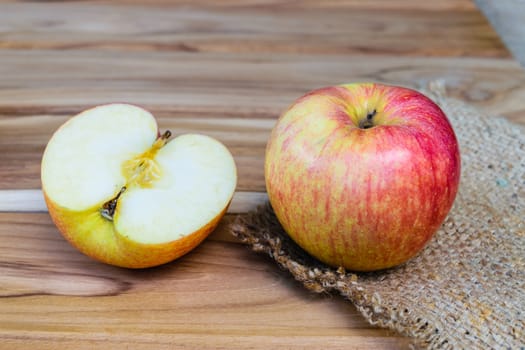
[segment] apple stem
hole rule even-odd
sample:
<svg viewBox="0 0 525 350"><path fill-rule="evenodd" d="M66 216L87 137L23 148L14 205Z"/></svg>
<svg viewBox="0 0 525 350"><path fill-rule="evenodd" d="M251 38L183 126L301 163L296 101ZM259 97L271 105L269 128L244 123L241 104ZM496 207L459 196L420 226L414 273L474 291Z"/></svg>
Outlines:
<svg viewBox="0 0 525 350"><path fill-rule="evenodd" d="M366 117L367 118L360 121L359 126L362 129L367 129L373 127L374 125L373 119L374 117L377 113L377 112L375 109L371 112L367 113Z"/></svg>
<svg viewBox="0 0 525 350"><path fill-rule="evenodd" d="M158 149L159 149L163 147L171 136L171 131L167 130L154 142L152 149L153 149L155 153Z"/></svg>
<svg viewBox="0 0 525 350"><path fill-rule="evenodd" d="M113 221L113 217L115 212L118 200L121 195L126 189L125 185L124 187L122 187L118 194L117 193L116 197L105 203L104 204L102 208L100 210L100 214L105 218L110 221Z"/></svg>

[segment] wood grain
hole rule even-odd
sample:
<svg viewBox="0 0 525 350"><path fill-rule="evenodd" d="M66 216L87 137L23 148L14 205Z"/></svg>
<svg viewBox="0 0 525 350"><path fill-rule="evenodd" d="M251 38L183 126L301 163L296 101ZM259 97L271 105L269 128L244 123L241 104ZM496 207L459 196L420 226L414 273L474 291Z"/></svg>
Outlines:
<svg viewBox="0 0 525 350"><path fill-rule="evenodd" d="M38 344L38 348L89 348L96 346L115 348L140 347L153 348L178 346L190 349L215 348L219 349L238 348L265 349L269 346L317 349L329 342L332 348L346 348L349 341L356 349L372 345L380 350L408 345L406 341L387 331L373 329L362 320L350 304L335 296L314 295L305 290L283 273L271 266L266 259L250 252L244 247L233 242L226 226L234 217L227 217L217 231L193 252L173 263L156 268L139 271L125 270L101 264L80 254L61 238L47 214L0 213L0 340L0 348L22 348L31 343Z"/></svg>
<svg viewBox="0 0 525 350"><path fill-rule="evenodd" d="M525 76L489 24L470 0L445 0L431 3L419 0L331 0L325 1L303 0L215 0L19 1L1 1L0 7L0 349L86 349L101 348L262 349L275 348L298 349L407 349L408 338L368 325L349 302L335 295L314 295L303 288L268 259L251 252L232 238L227 226L236 217L229 213L215 232L194 251L179 260L157 268L139 271L120 269L95 262L73 249L60 235L42 205L40 194L40 160L45 146L54 131L64 120L90 106L111 102L127 102L141 105L154 113L162 130L169 129L175 134L201 132L221 140L232 152L238 167L239 187L230 213L244 213L265 198L263 168L265 143L278 115L296 98L314 88L352 81L376 81L419 88L439 78L445 82L449 94L467 101L485 110L525 125Z"/></svg>
<svg viewBox="0 0 525 350"><path fill-rule="evenodd" d="M451 95L475 104L489 113L501 115L522 123L525 112L525 75L517 63L504 59L381 57L353 56L350 60L344 55L329 56L276 54L269 55L201 53L197 55L184 53L139 53L126 57L114 52L75 51L65 55L59 51L5 51L0 57L0 139L0 155L3 165L0 169L0 189L40 188L39 167L44 147L54 131L69 117L91 106L118 101L141 105L156 114L161 129L170 129L175 135L190 132L205 133L225 143L234 155L239 171L238 189L242 191L264 191L263 160L266 141L278 115L294 100L307 91L323 86L352 81L377 81L413 87L421 87L436 79L444 80Z"/></svg>
<svg viewBox="0 0 525 350"><path fill-rule="evenodd" d="M508 53L484 18L470 2L465 0L430 6L421 1L361 2L332 2L257 1L238 1L191 1L163 2L147 6L138 2L131 6L125 2L99 3L34 3L19 2L3 4L0 11L3 36L0 48L17 49L45 49L70 50L85 49L139 51L234 52L258 52L321 53L325 55L334 53L397 54L440 56L459 56L476 55L507 58Z"/></svg>

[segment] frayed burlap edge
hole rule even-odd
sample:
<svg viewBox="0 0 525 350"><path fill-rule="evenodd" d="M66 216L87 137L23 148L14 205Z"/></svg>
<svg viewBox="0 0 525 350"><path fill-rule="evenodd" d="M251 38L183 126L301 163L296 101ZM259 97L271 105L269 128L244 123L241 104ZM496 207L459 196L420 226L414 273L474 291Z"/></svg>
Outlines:
<svg viewBox="0 0 525 350"><path fill-rule="evenodd" d="M422 253L400 267L375 273L353 273L326 266L309 256L288 237L277 220L269 204L263 205L253 212L238 216L231 226L231 233L255 251L267 254L307 288L315 292L335 292L350 300L371 324L390 329L412 338L414 347L431 349L486 348L525 349L525 292L525 229L523 224L525 183L525 133L523 128L500 117L488 117L463 102L446 97L444 85L435 81L424 93L438 103L449 117L458 137L461 149L463 166L460 188L454 207L442 227Z"/></svg>
<svg viewBox="0 0 525 350"><path fill-rule="evenodd" d="M302 283L308 290L318 293L328 293L335 292L350 300L370 324L396 331L400 334L414 338L413 345L418 348L424 348L433 342L444 344L446 340L437 339L437 332L429 326L429 322L423 318L418 318L415 322L409 318L403 319L402 315L393 317L383 310L380 304L380 296L374 292L370 293L359 282L361 273L346 272L344 268L335 269L324 265L305 253L291 240L277 223L277 219L269 203L256 208L257 210L246 215L239 216L231 226L231 232L245 244L251 247L253 251L266 254L276 261L281 268L290 272L296 280ZM369 277L381 279L382 272L366 273ZM417 335L408 329L418 329Z"/></svg>

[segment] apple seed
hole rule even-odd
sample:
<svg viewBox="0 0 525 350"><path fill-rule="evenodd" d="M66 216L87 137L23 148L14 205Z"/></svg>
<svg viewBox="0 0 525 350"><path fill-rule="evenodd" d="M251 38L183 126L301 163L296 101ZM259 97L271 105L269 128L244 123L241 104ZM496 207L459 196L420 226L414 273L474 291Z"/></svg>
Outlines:
<svg viewBox="0 0 525 350"><path fill-rule="evenodd" d="M105 218L110 221L113 221L113 217L115 212L118 200L121 195L126 189L125 185L114 198L104 204L103 206L100 210L100 214Z"/></svg>

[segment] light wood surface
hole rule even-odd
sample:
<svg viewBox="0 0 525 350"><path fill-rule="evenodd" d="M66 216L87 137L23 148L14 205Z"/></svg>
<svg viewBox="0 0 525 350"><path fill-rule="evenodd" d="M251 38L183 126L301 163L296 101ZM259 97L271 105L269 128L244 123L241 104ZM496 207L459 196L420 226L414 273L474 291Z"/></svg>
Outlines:
<svg viewBox="0 0 525 350"><path fill-rule="evenodd" d="M408 338L369 325L349 302L335 295L316 295L308 292L267 258L253 253L236 241L228 231L228 222L264 200L263 162L265 143L279 113L304 92L319 87L353 81L377 81L420 88L436 78L445 81L449 94L472 103L487 111L525 125L525 74L510 55L484 17L469 0L450 0L435 2L404 0L279 1L275 0L179 1L157 0L146 2L132 1L72 1L48 2L4 1L0 6L0 349L180 348L185 349L338 349L407 349ZM235 202L218 229L199 248L177 261L154 269L135 271L103 265L83 256L63 240L46 212L41 199L39 173L41 153L54 130L70 116L92 105L122 100L144 106L157 116L161 129L169 129L176 134L199 131L223 141L233 153L238 166L239 182Z"/></svg>

